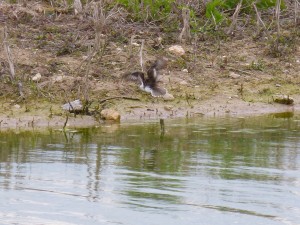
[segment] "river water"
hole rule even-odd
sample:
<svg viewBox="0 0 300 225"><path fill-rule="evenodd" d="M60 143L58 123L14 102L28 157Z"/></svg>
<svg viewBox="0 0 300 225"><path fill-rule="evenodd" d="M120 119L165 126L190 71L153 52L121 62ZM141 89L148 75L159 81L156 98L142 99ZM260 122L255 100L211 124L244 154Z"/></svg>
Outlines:
<svg viewBox="0 0 300 225"><path fill-rule="evenodd" d="M289 114L274 114L266 116L243 118L207 118L172 120L165 120L165 132L161 129L159 121L140 123L105 125L95 128L70 130L65 133L51 129L44 131L0 131L0 225L109 225L113 224L136 225L193 225L230 225L234 224L251 225L277 225L281 224L300 225L300 116Z"/></svg>

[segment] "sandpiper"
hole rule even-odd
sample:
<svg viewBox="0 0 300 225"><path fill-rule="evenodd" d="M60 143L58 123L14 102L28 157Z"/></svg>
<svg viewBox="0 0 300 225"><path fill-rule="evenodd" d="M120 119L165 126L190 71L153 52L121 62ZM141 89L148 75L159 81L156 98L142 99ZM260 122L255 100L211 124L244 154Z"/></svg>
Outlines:
<svg viewBox="0 0 300 225"><path fill-rule="evenodd" d="M147 78L145 78L145 74L142 72L137 72L129 73L124 75L127 79L134 80L139 80L141 84L140 85L140 89L149 93L154 97L159 97L163 96L167 94L167 90L164 88L158 86L160 73L159 75L160 70L165 68L167 64L167 59L163 58L161 59L157 59L150 67L147 71Z"/></svg>

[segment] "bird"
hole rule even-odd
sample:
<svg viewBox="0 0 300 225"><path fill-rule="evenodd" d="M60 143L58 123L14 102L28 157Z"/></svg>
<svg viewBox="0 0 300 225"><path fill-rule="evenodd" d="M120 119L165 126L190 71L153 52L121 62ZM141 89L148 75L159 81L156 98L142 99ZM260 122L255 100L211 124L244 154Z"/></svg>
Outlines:
<svg viewBox="0 0 300 225"><path fill-rule="evenodd" d="M140 89L151 94L154 97L161 97L167 94L167 90L165 88L159 87L158 83L159 83L160 74L159 72L166 67L167 63L167 59L165 58L161 58L159 59L158 59L151 65L147 71L147 77L145 77L145 73L143 72L138 71L130 73L125 74L124 77L128 80L138 80L140 83Z"/></svg>

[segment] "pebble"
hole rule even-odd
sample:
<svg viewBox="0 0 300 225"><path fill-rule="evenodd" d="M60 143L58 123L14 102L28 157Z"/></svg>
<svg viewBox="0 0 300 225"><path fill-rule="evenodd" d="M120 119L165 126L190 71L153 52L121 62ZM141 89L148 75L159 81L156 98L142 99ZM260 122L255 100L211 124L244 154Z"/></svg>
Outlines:
<svg viewBox="0 0 300 225"><path fill-rule="evenodd" d="M186 80L185 82L184 80L180 82L180 85L187 85L188 84Z"/></svg>
<svg viewBox="0 0 300 225"><path fill-rule="evenodd" d="M31 80L34 81L39 81L41 78L42 77L40 73L38 73L32 77Z"/></svg>
<svg viewBox="0 0 300 225"><path fill-rule="evenodd" d="M183 56L185 53L185 51L182 46L178 45L174 45L170 47L169 46L169 50L168 48L169 52L170 52L178 56Z"/></svg>
<svg viewBox="0 0 300 225"><path fill-rule="evenodd" d="M115 110L111 109L106 109L102 110L100 114L102 119L107 120L116 121L120 121L120 117L121 117L119 112Z"/></svg>
<svg viewBox="0 0 300 225"><path fill-rule="evenodd" d="M229 77L235 79L239 78L241 75L238 74L233 72L230 72Z"/></svg>
<svg viewBox="0 0 300 225"><path fill-rule="evenodd" d="M173 95L169 93L166 93L163 97L164 100L167 101L171 101L175 99Z"/></svg>

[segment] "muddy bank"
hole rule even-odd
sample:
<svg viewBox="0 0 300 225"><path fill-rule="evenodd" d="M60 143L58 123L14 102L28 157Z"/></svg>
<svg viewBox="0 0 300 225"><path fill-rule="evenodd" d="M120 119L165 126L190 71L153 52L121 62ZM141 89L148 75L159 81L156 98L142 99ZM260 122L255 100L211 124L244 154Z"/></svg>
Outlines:
<svg viewBox="0 0 300 225"><path fill-rule="evenodd" d="M222 95L224 96L219 95L205 101L194 101L187 104L180 104L169 102L157 102L149 103L137 102L129 104L123 101L119 103L115 109L119 111L121 115L121 122L132 122L164 119L193 117L208 117L217 116L221 117L226 116L255 116L265 114L285 112L300 112L300 108L299 103L300 97L295 97L295 104L291 106L274 103L254 103L246 102L238 98ZM67 113L61 113L61 115L56 115L42 114L42 111L32 112L21 112L17 114L17 110L22 110L22 106L13 113L0 116L0 129L3 130L11 129L15 130L22 129L30 129L53 128L61 129L65 125L67 117ZM87 116L68 114L68 118L66 128L90 127L111 124L112 122L102 120L96 116Z"/></svg>

